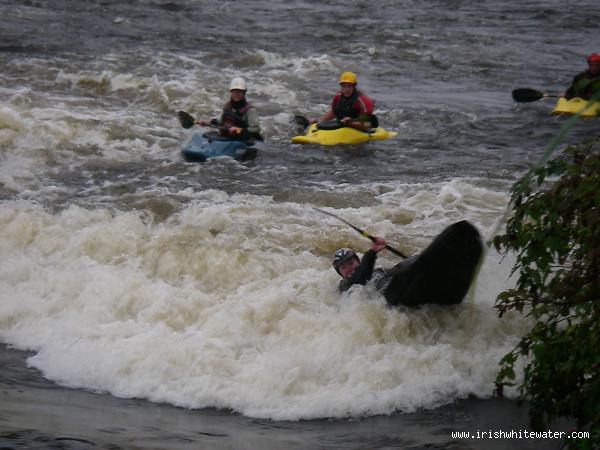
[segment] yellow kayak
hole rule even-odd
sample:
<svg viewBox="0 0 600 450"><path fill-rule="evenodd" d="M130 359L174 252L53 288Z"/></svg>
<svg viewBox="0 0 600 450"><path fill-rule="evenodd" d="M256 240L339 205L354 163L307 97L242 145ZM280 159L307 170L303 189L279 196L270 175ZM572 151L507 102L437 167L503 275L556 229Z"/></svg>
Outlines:
<svg viewBox="0 0 600 450"><path fill-rule="evenodd" d="M345 144L357 144L377 140L385 140L397 136L397 132L390 132L380 127L376 128L369 133L360 131L349 127L343 127L331 130L319 129L316 123L310 125L305 135L301 136L296 136L292 138L292 142L296 144L317 144L327 146Z"/></svg>
<svg viewBox="0 0 600 450"><path fill-rule="evenodd" d="M558 115L562 114L571 115L575 114L582 110L581 117L586 118L594 118L600 116L600 106L599 102L589 102L581 98L575 98L568 100L561 96L558 100L552 114Z"/></svg>

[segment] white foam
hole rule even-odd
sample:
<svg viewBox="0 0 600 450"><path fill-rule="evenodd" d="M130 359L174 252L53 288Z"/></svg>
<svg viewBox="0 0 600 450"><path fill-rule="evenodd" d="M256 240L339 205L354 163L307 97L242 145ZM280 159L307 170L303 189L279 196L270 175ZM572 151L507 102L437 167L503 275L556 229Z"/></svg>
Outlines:
<svg viewBox="0 0 600 450"><path fill-rule="evenodd" d="M491 254L485 262L473 295L458 307L426 307L416 310L387 308L383 299L368 287L359 287L341 298L336 291L338 277L328 264L332 237L345 227L324 218L306 205L275 202L267 197L204 191L196 195L190 206L158 225L147 221L142 213L70 208L54 215L29 202L4 202L0 215L0 339L18 347L38 351L29 361L49 378L69 386L109 392L116 396L145 398L191 408L215 407L230 408L249 416L282 419L359 416L434 407L463 396L491 396L498 360L509 351L528 324L520 317L500 321L492 308L495 295L508 285L508 261L498 266L499 256ZM494 223L484 210L479 216L474 205L482 192L464 180L440 185L402 186L381 196L375 206L339 211L347 219L362 225L367 217L382 224L378 231L387 236L403 236L402 242L416 241L415 250L424 247L441 229L440 225L466 212L484 234ZM425 212L402 224L389 214L391 204L410 211L416 199ZM490 199L502 196L488 191Z"/></svg>

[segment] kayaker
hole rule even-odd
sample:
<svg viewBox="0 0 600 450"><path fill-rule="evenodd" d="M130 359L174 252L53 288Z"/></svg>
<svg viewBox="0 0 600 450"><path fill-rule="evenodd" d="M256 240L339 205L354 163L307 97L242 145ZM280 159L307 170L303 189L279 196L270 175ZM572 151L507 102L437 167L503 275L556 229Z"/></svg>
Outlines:
<svg viewBox="0 0 600 450"><path fill-rule="evenodd" d="M332 265L342 279L339 285L339 291L344 292L354 285L372 284L385 296L387 303L393 306L403 305L408 306L416 306L427 303L447 305L460 303L466 294L483 250L479 233L473 225L466 221L460 221L446 228L421 254L408 258L390 269L380 268L375 269L375 263L379 252L385 248L386 242L382 237L373 237L372 247L360 258L351 248L341 248L336 251L332 260Z"/></svg>
<svg viewBox="0 0 600 450"><path fill-rule="evenodd" d="M362 131L367 131L369 128L378 126L378 122L376 117L373 113L374 105L374 101L363 93L357 89L357 76L352 72L343 72L339 77L340 90L334 96L330 107L326 113L318 119L311 119L309 123L329 121L335 118L345 126L355 128Z"/></svg>
<svg viewBox="0 0 600 450"><path fill-rule="evenodd" d="M247 89L245 80L239 76L231 80L230 87L230 100L224 105L222 115L219 121L213 119L210 121L200 120L195 122L201 126L218 125L221 135L236 138L245 141L255 138L262 140L260 136L260 128L257 114L255 108L246 99L246 95Z"/></svg>
<svg viewBox="0 0 600 450"><path fill-rule="evenodd" d="M595 93L600 92L600 53L593 53L587 57L588 69L576 75L573 80L570 86L565 93L564 97L570 99L577 97L587 99L591 98Z"/></svg>

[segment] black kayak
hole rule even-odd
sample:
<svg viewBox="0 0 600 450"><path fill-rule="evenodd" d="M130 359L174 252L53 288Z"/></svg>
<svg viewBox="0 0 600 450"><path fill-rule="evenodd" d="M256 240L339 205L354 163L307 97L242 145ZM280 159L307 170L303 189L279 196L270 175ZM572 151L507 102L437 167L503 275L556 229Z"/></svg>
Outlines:
<svg viewBox="0 0 600 450"><path fill-rule="evenodd" d="M460 303L467 293L474 276L478 264L483 253L483 248L479 232L473 225L466 221L460 221L448 227L420 254L403 261L388 271L383 278L377 282L377 287L384 295L388 303L394 306L403 305L412 307L427 304L451 305Z"/></svg>

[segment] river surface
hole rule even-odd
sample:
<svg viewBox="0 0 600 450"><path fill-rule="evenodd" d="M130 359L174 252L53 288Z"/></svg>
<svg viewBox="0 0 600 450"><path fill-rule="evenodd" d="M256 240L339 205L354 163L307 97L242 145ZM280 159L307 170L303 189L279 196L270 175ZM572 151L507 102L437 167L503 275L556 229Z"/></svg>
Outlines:
<svg viewBox="0 0 600 450"><path fill-rule="evenodd" d="M329 256L341 245L367 251L369 242L343 224L314 210L314 206L335 213L411 255L420 252L446 226L461 219L472 221L487 241L502 220L512 183L537 162L566 119L551 116L552 100L517 105L509 93L518 86L562 93L600 42L600 12L596 0L566 1L304 1L80 1L0 1L0 332L1 352L27 351L27 366L19 369L24 380L34 372L59 386L197 410L230 411L255 420L352 419L429 410L469 397L491 398L498 362L531 324L512 314L500 320L492 308L497 294L510 285L511 260L489 250L472 291L462 305L450 308L392 309L366 286L340 298ZM249 99L258 110L265 140L255 160L243 163L222 157L203 164L184 162L180 155L181 143L193 132L180 127L175 113L182 109L200 118L219 117L232 77L246 78ZM348 148L292 145L294 114L317 116L326 111L341 71L356 71L360 88L374 99L381 126L399 133L394 139ZM576 124L564 142L575 142L599 130L596 120ZM388 266L398 261L384 251L380 262ZM9 385L22 388L19 376L11 376Z"/></svg>

